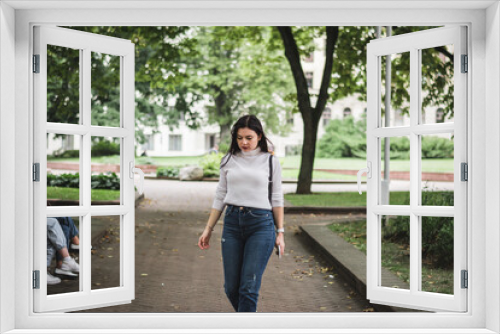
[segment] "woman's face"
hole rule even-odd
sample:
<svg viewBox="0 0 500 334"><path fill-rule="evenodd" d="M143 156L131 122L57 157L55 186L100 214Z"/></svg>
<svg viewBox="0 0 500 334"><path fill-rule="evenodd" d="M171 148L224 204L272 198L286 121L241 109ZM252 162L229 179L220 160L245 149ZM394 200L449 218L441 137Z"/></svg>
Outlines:
<svg viewBox="0 0 500 334"><path fill-rule="evenodd" d="M251 151L257 148L259 142L262 136L262 135L257 136L257 133L249 128L245 127L246 128L240 128L237 132L237 142L240 149L245 152Z"/></svg>

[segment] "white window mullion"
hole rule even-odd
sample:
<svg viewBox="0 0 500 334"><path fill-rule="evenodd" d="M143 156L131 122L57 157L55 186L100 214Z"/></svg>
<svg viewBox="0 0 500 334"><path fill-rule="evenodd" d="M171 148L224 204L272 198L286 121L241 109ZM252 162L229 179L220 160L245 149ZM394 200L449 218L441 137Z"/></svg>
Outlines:
<svg viewBox="0 0 500 334"><path fill-rule="evenodd" d="M402 127L381 128L373 129L370 133L370 134L379 138L392 137L397 137L408 136L411 132L411 127L406 126Z"/></svg>
<svg viewBox="0 0 500 334"><path fill-rule="evenodd" d="M82 172L80 176L80 192L81 200L85 208L90 208L91 204L91 135L89 131L91 123L91 52L89 48L85 48L82 52L81 81L81 110L82 125L86 128L87 132L83 135L81 155L80 159ZM81 268L80 277L80 282L83 293L90 293L91 289L91 217L89 209L83 217L83 228L80 229L80 234L82 245L82 249L80 252L80 264Z"/></svg>
<svg viewBox="0 0 500 334"><path fill-rule="evenodd" d="M123 254L120 259L121 263L121 286L125 288L130 299L134 298L135 292L135 200L133 171L129 170L135 159L135 154L134 150L135 144L135 98L134 94L135 88L135 73L134 69L135 57L133 44L130 44L130 51L125 56L121 57L121 115L121 124L127 134L122 141L122 155L121 178L124 189L130 189L133 191L122 191L122 203L129 212L121 217L121 227L120 231L123 242L121 244L121 254Z"/></svg>
<svg viewBox="0 0 500 334"><path fill-rule="evenodd" d="M368 97L367 128L367 161L371 162L372 170L372 177L367 179L367 278L367 298L373 298L372 294L376 291L380 282L380 241L377 237L380 236L379 217L374 211L374 208L378 206L380 170L380 148L379 140L373 133L378 127L380 115L380 105L381 93L380 89L381 69L381 58L374 54L369 54L367 60L367 93Z"/></svg>
<svg viewBox="0 0 500 334"><path fill-rule="evenodd" d="M412 131L410 134L410 206L412 210L410 217L410 290L412 294L416 293L420 285L421 246L419 242L419 217L414 214L413 211L419 203L419 196L420 184L419 180L420 162L420 153L419 136ZM420 63L419 50L414 48L410 52L410 124L413 130L418 124L418 120L420 101Z"/></svg>

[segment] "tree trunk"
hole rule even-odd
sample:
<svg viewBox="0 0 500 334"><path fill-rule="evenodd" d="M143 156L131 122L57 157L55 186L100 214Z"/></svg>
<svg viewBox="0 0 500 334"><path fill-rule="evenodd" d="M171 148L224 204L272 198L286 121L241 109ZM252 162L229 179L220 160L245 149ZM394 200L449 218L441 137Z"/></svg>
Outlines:
<svg viewBox="0 0 500 334"><path fill-rule="evenodd" d="M296 193L299 194L311 194L312 177L316 146L318 125L329 96L328 89L330 85L332 72L334 50L338 39L339 27L326 27L326 48L325 52L326 58L321 85L315 108L311 106L309 90L301 64L299 50L292 32L291 27L277 27L283 42L285 50L285 55L289 63L296 86L298 107L302 117L304 125L304 133L301 164Z"/></svg>
<svg viewBox="0 0 500 334"><path fill-rule="evenodd" d="M229 124L223 124L225 125L220 125L219 142L219 148L221 143L225 143L224 142L226 139L231 137L230 131L231 127L231 125ZM229 146L230 144L230 139L229 140Z"/></svg>
<svg viewBox="0 0 500 334"><path fill-rule="evenodd" d="M313 119L312 113L303 114L303 124L304 122L303 131L304 135L301 159L301 164L296 193L299 194L311 194L312 177L315 154L317 136L318 124L319 122Z"/></svg>

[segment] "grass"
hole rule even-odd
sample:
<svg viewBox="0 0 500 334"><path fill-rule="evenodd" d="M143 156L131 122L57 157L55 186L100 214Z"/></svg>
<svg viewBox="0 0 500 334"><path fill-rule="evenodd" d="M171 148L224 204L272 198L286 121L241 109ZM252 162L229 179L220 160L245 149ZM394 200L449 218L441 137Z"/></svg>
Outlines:
<svg viewBox="0 0 500 334"><path fill-rule="evenodd" d="M357 158L316 158L314 162L314 169L337 169L358 170L366 167L366 160ZM453 163L453 159L422 159L422 171L427 172L454 172ZM283 168L300 168L301 156L288 156L290 157L280 158L280 161ZM390 163L390 169L393 171L410 171L410 160L392 160Z"/></svg>
<svg viewBox="0 0 500 334"><path fill-rule="evenodd" d="M352 181L356 181L357 177L353 175L337 174L328 172L318 171L313 171L313 180L335 180ZM282 179L293 179L297 180L299 173L299 169L282 169Z"/></svg>
<svg viewBox="0 0 500 334"><path fill-rule="evenodd" d="M202 156L184 156L182 157L136 157L135 161L137 165L148 164L167 166L181 166L188 165L197 164L202 157ZM120 163L120 157L117 155L113 156L95 157L90 158L92 163L112 164L116 164ZM47 157L47 160L51 162L69 162L78 163L80 158L57 158Z"/></svg>
<svg viewBox="0 0 500 334"><path fill-rule="evenodd" d="M366 160L357 158L316 158L314 164L314 168L319 169L339 169L358 170L366 167ZM136 157L136 164L149 164L165 166L182 166L186 165L197 164L203 156L183 156L181 157ZM453 159L422 159L422 170L425 172L453 172ZM301 156L297 155L280 158L282 168L300 169ZM391 160L391 171L410 171L410 164L409 160ZM118 164L120 160L118 156L109 156L105 157L93 157L90 162L97 163L109 163ZM79 158L52 158L48 157L48 161L59 162L78 162Z"/></svg>
<svg viewBox="0 0 500 334"><path fill-rule="evenodd" d="M47 187L47 198L50 199L75 200L79 200L79 188L54 187ZM91 192L91 201L99 201L120 200L120 190L93 189L92 189Z"/></svg>
<svg viewBox="0 0 500 334"><path fill-rule="evenodd" d="M366 206L366 195L360 195L356 192L334 192L332 193L314 193L310 195L288 194L284 195L285 199L290 202L294 206L310 206L339 207L347 207ZM409 192L390 192L390 205L407 205L409 200Z"/></svg>
<svg viewBox="0 0 500 334"><path fill-rule="evenodd" d="M403 281L409 283L410 273L410 259L408 246L384 241L382 259L382 266L397 275ZM453 294L453 269L430 268L424 264L422 268L422 291L449 294ZM338 223L329 225L330 230L337 234L356 248L366 253L366 220L361 221L355 221L347 223Z"/></svg>

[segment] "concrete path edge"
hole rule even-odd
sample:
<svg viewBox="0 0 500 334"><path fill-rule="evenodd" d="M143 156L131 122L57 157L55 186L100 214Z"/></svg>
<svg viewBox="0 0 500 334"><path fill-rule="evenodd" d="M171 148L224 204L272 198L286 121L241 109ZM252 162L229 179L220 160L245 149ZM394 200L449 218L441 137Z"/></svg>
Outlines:
<svg viewBox="0 0 500 334"><path fill-rule="evenodd" d="M305 238L325 259L330 266L335 266L341 276L362 296L366 299L366 255L355 248L336 234L331 231L327 226L321 225L305 225L300 227L302 233ZM414 312L417 311L408 309L377 304L370 304L377 312ZM391 277L393 279L399 280L395 275L388 271L384 271L383 275Z"/></svg>

